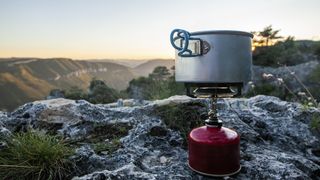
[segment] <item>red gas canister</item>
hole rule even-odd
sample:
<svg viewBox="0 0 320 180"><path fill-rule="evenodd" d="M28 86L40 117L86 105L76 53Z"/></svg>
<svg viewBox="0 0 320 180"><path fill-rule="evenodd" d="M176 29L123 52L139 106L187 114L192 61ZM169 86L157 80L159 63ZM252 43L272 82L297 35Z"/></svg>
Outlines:
<svg viewBox="0 0 320 180"><path fill-rule="evenodd" d="M230 129L224 127L218 126L212 126L206 125L192 130L189 135L188 143L189 155L189 165L191 169L201 174L212 176L227 176L232 175L240 171L240 136L234 131Z"/></svg>

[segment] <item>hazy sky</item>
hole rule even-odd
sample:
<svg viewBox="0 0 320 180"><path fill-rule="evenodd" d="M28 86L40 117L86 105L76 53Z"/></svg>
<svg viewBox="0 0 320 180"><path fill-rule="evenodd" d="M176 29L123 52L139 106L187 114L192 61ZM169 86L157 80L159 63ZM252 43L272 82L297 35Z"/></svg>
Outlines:
<svg viewBox="0 0 320 180"><path fill-rule="evenodd" d="M292 35L299 39L307 39L320 40L320 0L188 0L58 0L0 0L0 57L66 57L79 59L98 58L128 58L132 59L165 58L173 58L174 54L169 42L169 34L173 28L183 28L190 31L209 30L221 30L225 29L249 31L260 30L271 23L275 29L281 29L280 35Z"/></svg>

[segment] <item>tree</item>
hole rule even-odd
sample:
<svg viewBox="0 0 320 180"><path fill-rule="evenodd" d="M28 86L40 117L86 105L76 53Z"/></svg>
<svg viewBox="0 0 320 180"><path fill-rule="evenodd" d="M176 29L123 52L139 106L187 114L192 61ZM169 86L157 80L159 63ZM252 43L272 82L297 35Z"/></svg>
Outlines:
<svg viewBox="0 0 320 180"><path fill-rule="evenodd" d="M283 41L279 41L274 44L275 45L269 46L257 47L253 52L253 63L254 65L267 66L277 67L280 65L287 65L289 66L299 64L305 62L305 60L303 56L300 52L294 40L294 37L290 36L289 36Z"/></svg>
<svg viewBox="0 0 320 180"><path fill-rule="evenodd" d="M273 30L272 25L270 25L266 27L261 31L259 32L252 32L255 36L254 40L253 41L256 46L269 46L274 44L276 40L278 40L282 38L283 37L278 35L278 32L279 34L280 30Z"/></svg>
<svg viewBox="0 0 320 180"><path fill-rule="evenodd" d="M153 80L151 78L147 77L139 77L139 78L131 80L129 83L129 87L126 90L127 93L129 97L136 99L151 99L152 95L151 84L153 84Z"/></svg>
<svg viewBox="0 0 320 180"><path fill-rule="evenodd" d="M95 78L94 78L90 81L89 90L89 95L91 90L92 91L95 87L99 86L103 86L106 85L104 81L100 80L98 80Z"/></svg>
<svg viewBox="0 0 320 180"><path fill-rule="evenodd" d="M65 96L65 98L76 100L78 100L83 99L95 104L100 103L100 104L114 102L119 98L121 97L120 93L114 89L107 86L105 82L104 81L93 78L90 82L90 84L88 88L88 93L85 92L80 88L76 86L71 87L71 88L66 91L60 90L55 89L50 92L49 98L53 98L51 96L55 95L58 93L62 92ZM123 97L125 97L124 91L123 93ZM53 97L56 98L56 96Z"/></svg>
<svg viewBox="0 0 320 180"><path fill-rule="evenodd" d="M266 66L271 66L276 67L280 65L294 65L305 62L305 59L299 49L295 41L293 36L289 36L285 39L281 36L278 35L281 30L274 30L271 25L269 25L259 32L253 32L255 35L253 42L254 49L253 54L253 64L257 65Z"/></svg>
<svg viewBox="0 0 320 180"><path fill-rule="evenodd" d="M157 81L166 80L170 75L170 73L168 69L164 66L159 66L155 68L151 74L149 74L149 77L154 80Z"/></svg>
<svg viewBox="0 0 320 180"><path fill-rule="evenodd" d="M86 95L84 91L80 88L76 86L74 86L72 87L65 92L65 97L68 99L78 100L82 99L86 99Z"/></svg>
<svg viewBox="0 0 320 180"><path fill-rule="evenodd" d="M93 79L90 83L88 97L88 101L95 104L101 104L115 102L119 97L119 93L115 90L107 86L104 81L95 79Z"/></svg>

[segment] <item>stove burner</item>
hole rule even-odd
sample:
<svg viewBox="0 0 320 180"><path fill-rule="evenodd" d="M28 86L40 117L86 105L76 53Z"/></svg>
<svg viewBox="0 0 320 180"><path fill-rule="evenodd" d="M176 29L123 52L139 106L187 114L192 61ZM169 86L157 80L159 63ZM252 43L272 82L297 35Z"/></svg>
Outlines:
<svg viewBox="0 0 320 180"><path fill-rule="evenodd" d="M184 83L186 88L186 95L190 97L197 98L195 97L209 98L213 95L215 95L219 98L233 97L237 97L241 95L241 90L243 86L243 83ZM192 92L192 89L196 89L194 90Z"/></svg>

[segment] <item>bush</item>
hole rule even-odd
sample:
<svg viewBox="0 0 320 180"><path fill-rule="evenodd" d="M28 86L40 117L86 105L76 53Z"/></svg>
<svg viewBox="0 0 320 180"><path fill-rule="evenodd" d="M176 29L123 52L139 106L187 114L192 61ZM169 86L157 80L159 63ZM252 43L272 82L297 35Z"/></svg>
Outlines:
<svg viewBox="0 0 320 180"><path fill-rule="evenodd" d="M314 114L311 119L310 125L311 129L314 129L319 131L320 129L320 115L318 114Z"/></svg>
<svg viewBox="0 0 320 180"><path fill-rule="evenodd" d="M309 74L308 79L309 82L319 84L320 86L320 65L319 65Z"/></svg>
<svg viewBox="0 0 320 180"><path fill-rule="evenodd" d="M137 99L150 99L152 95L151 92L152 91L151 84L153 84L153 83L152 79L145 77L139 77L139 78L131 80L129 83L129 87L126 89L126 93L127 93L129 97Z"/></svg>
<svg viewBox="0 0 320 180"><path fill-rule="evenodd" d="M254 65L267 66L277 67L282 64L283 65L289 65L287 66L299 64L304 62L304 59L292 37L288 37L285 41L280 41L276 43L276 44L272 46L268 46L256 47L256 48L253 53L253 63Z"/></svg>
<svg viewBox="0 0 320 180"><path fill-rule="evenodd" d="M94 79L90 82L88 97L88 101L95 104L99 104L115 102L120 96L119 93L115 90L107 86L103 81Z"/></svg>
<svg viewBox="0 0 320 180"><path fill-rule="evenodd" d="M51 90L49 96L56 98L60 96L57 95L63 94L61 96L65 95L64 96L65 98L75 100L79 100L83 99L95 104L100 104L114 102L121 96L126 97L126 93L125 95L123 91L121 94L117 91L107 86L104 81L93 78L90 83L90 85L88 89L88 93L84 92L80 87L74 86L67 90L56 90L58 89Z"/></svg>
<svg viewBox="0 0 320 180"><path fill-rule="evenodd" d="M320 100L320 90L319 92L320 86L320 65L318 65L308 76L309 89L312 94L316 99Z"/></svg>
<svg viewBox="0 0 320 180"><path fill-rule="evenodd" d="M110 142L100 142L93 145L93 148L96 153L99 154L105 153L110 154L114 152L119 149L122 145L119 139L114 139Z"/></svg>
<svg viewBox="0 0 320 180"><path fill-rule="evenodd" d="M65 98L69 99L78 100L82 99L86 99L86 95L87 96L85 92L83 90L76 86L71 87L69 90L68 89L65 93Z"/></svg>
<svg viewBox="0 0 320 180"><path fill-rule="evenodd" d="M39 132L28 132L24 133L21 133L14 135L6 141L7 145L5 148L0 151L0 179L39 179L43 180L52 179L63 179L67 178L71 173L71 169L73 168L73 164L67 159L73 152L73 150L67 146L63 141L58 138L54 136L47 135L43 133Z"/></svg>

